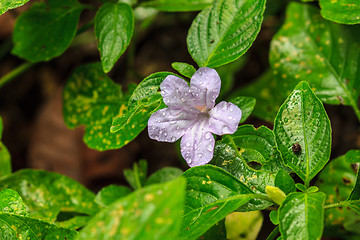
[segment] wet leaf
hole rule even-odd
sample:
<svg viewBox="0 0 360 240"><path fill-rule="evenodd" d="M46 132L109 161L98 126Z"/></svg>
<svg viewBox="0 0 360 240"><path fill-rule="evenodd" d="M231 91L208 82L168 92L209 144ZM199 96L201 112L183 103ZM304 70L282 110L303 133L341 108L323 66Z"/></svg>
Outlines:
<svg viewBox="0 0 360 240"><path fill-rule="evenodd" d="M73 240L77 233L75 231L68 229L60 228L52 224L47 223L39 220L17 215L13 215L8 213L0 213L0 235L4 239L14 240L17 239L35 239L40 240L61 239Z"/></svg>
<svg viewBox="0 0 360 240"><path fill-rule="evenodd" d="M175 12L192 11L197 11L201 10L212 3L214 1L212 0L175 0L177 1L171 0L152 0L142 3L141 5L145 7L149 7L154 8L161 11Z"/></svg>
<svg viewBox="0 0 360 240"><path fill-rule="evenodd" d="M169 181L170 181L180 176L183 172L181 169L173 167L165 167L161 169L150 175L148 179L146 180L145 185L146 186L159 183L163 183Z"/></svg>
<svg viewBox="0 0 360 240"><path fill-rule="evenodd" d="M124 52L128 46L131 40L134 28L134 18L132 8L128 4L122 3L104 3L98 10L95 19L95 34L98 41L98 48L100 52L101 60L103 69L106 73L110 71L116 62Z"/></svg>
<svg viewBox="0 0 360 240"><path fill-rule="evenodd" d="M292 192L296 192L295 182L294 181L291 177L285 170L281 169L280 169L276 175L275 180L275 186L279 188L287 195L291 193Z"/></svg>
<svg viewBox="0 0 360 240"><path fill-rule="evenodd" d="M322 103L312 91L306 82L300 82L291 94L280 108L274 123L274 131L278 148L281 153L286 165L293 169L298 176L304 181L307 187L312 178L323 168L330 158L331 146L331 127L330 122Z"/></svg>
<svg viewBox="0 0 360 240"><path fill-rule="evenodd" d="M126 179L132 188L135 190L140 188L143 187L146 179L147 173L147 162L144 160L140 160L139 163L134 163L133 166L133 170L129 169L125 169L124 171L124 175Z"/></svg>
<svg viewBox="0 0 360 240"><path fill-rule="evenodd" d="M190 27L187 42L188 49L191 55L200 67L206 66L212 68L224 65L237 59L245 53L252 44L258 34L263 19L263 15L265 8L265 0L251 0L245 1L223 0L217 0L210 6L201 11L197 16Z"/></svg>
<svg viewBox="0 0 360 240"><path fill-rule="evenodd" d="M15 191L11 189L5 189L0 192L0 212L18 215L22 216L26 216L28 215L27 208L20 195Z"/></svg>
<svg viewBox="0 0 360 240"><path fill-rule="evenodd" d="M324 18L338 23L347 24L359 24L360 22L360 4L358 0L340 0L334 1L324 0L320 0L321 14Z"/></svg>
<svg viewBox="0 0 360 240"><path fill-rule="evenodd" d="M31 62L47 61L62 54L69 46L75 36L78 22L82 7L76 0L66 1L66 7L63 3L58 6L54 5L54 8L50 3L50 8L43 2L33 4L31 8L18 17L14 29L13 38L14 46L12 53Z"/></svg>
<svg viewBox="0 0 360 240"><path fill-rule="evenodd" d="M0 15L4 13L10 9L13 9L21 6L28 2L30 0L2 0L0 3Z"/></svg>
<svg viewBox="0 0 360 240"><path fill-rule="evenodd" d="M35 218L52 223L55 221L60 211L81 213L87 215L94 215L98 210L98 206L93 202L95 195L79 183L65 176L55 173L48 172L41 170L33 170L27 169L18 171L1 179L0 182L0 190L7 189L11 189L18 192L21 197L28 208L29 216Z"/></svg>
<svg viewBox="0 0 360 240"><path fill-rule="evenodd" d="M123 239L129 240L136 239L175 239L178 233L180 226L184 200L185 182L184 178L180 178L163 184L153 185L140 189L125 197L120 199L101 211L93 218L89 221L88 225L83 228L76 239L78 240L105 239L110 240L114 239L119 240Z"/></svg>
<svg viewBox="0 0 360 240"><path fill-rule="evenodd" d="M285 200L282 204L279 209L279 221L280 231L282 238L290 240L293 239L309 239L307 240L316 239L320 239L322 235L324 224L324 204L326 195L320 192L311 194L295 192L290 194Z"/></svg>
<svg viewBox="0 0 360 240"><path fill-rule="evenodd" d="M253 192L246 186L230 174L218 167L210 165L202 165L204 166L194 167L186 171L183 175L187 181L187 185L185 203L184 217L179 237L179 239L194 239L199 237L228 214L234 211L249 201L249 200L254 198Z"/></svg>
<svg viewBox="0 0 360 240"><path fill-rule="evenodd" d="M292 89L300 80L307 80L316 94L324 103L345 105L352 106L359 119L360 119L360 111L357 105L357 101L360 93L360 73L358 64L360 60L360 46L357 39L351 35L349 28L344 26L327 21L321 17L318 9L308 4L291 3L288 8L286 22L273 39L271 43L270 60L274 75L276 75L281 89Z"/></svg>
<svg viewBox="0 0 360 240"><path fill-rule="evenodd" d="M108 206L119 199L126 196L131 193L131 191L128 187L116 185L108 185L100 190L97 194L94 200L95 200L95 202L101 206L105 207Z"/></svg>
<svg viewBox="0 0 360 240"><path fill-rule="evenodd" d="M195 67L189 64L180 62L174 62L173 64L172 62L172 67L176 70L181 74L186 77L191 78L192 76L196 71Z"/></svg>
<svg viewBox="0 0 360 240"><path fill-rule="evenodd" d="M11 173L11 158L9 153L7 149L1 141L2 133L3 129L3 125L1 117L0 118L0 177L4 176Z"/></svg>
<svg viewBox="0 0 360 240"><path fill-rule="evenodd" d="M245 122L250 115L254 108L256 104L256 99L251 97L237 97L231 100L230 101L230 102L238 106L241 110L242 114L240 122L241 123Z"/></svg>

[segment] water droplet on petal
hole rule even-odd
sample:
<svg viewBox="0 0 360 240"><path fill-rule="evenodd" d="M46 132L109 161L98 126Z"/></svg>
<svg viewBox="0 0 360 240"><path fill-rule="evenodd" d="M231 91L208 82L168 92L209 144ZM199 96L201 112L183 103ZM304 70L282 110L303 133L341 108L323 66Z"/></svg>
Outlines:
<svg viewBox="0 0 360 240"><path fill-rule="evenodd" d="M178 130L181 128L178 126L175 128Z"/></svg>
<svg viewBox="0 0 360 240"><path fill-rule="evenodd" d="M199 158L202 158L203 155L200 153L198 155Z"/></svg>
<svg viewBox="0 0 360 240"><path fill-rule="evenodd" d="M231 120L234 118L232 116L228 116L228 119Z"/></svg>
<svg viewBox="0 0 360 240"><path fill-rule="evenodd" d="M229 111L233 112L231 111L235 110L231 107L229 109Z"/></svg>
<svg viewBox="0 0 360 240"><path fill-rule="evenodd" d="M177 139L174 137L172 137L171 140L173 142Z"/></svg>
<svg viewBox="0 0 360 240"><path fill-rule="evenodd" d="M204 82L200 81L200 85L204 84L202 83Z"/></svg>
<svg viewBox="0 0 360 240"><path fill-rule="evenodd" d="M159 134L162 134L164 132L161 130L160 129Z"/></svg>
<svg viewBox="0 0 360 240"><path fill-rule="evenodd" d="M192 146L191 145L190 141L189 143L188 141L185 145L188 147Z"/></svg>
<svg viewBox="0 0 360 240"><path fill-rule="evenodd" d="M205 139L208 140L211 138L211 133L207 132L205 135Z"/></svg>
<svg viewBox="0 0 360 240"><path fill-rule="evenodd" d="M170 124L172 125L176 124L176 121L171 121Z"/></svg>
<svg viewBox="0 0 360 240"><path fill-rule="evenodd" d="M164 112L161 114L164 116L167 114Z"/></svg>
<svg viewBox="0 0 360 240"><path fill-rule="evenodd" d="M225 126L222 128L222 132L225 133L229 133L230 131L229 127Z"/></svg>
<svg viewBox="0 0 360 240"><path fill-rule="evenodd" d="M188 158L187 161L189 164L192 163L192 159L190 158Z"/></svg>
<svg viewBox="0 0 360 240"><path fill-rule="evenodd" d="M166 137L168 135L167 132L164 132L164 136Z"/></svg>
<svg viewBox="0 0 360 240"><path fill-rule="evenodd" d="M207 150L211 152L212 150L213 152L213 147L210 143L207 147Z"/></svg>

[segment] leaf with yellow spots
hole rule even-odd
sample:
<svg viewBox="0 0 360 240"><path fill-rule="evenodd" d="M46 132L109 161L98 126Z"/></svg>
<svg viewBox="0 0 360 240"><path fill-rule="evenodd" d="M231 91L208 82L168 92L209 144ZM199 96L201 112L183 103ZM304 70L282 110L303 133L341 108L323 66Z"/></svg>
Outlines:
<svg viewBox="0 0 360 240"><path fill-rule="evenodd" d="M7 149L1 141L2 133L3 129L3 125L1 117L0 118L0 167L0 177L4 176L11 173L11 158L9 153Z"/></svg>
<svg viewBox="0 0 360 240"><path fill-rule="evenodd" d="M5 189L0 192L0 212L2 212L24 216L28 215L27 208L20 195L15 191L11 189Z"/></svg>
<svg viewBox="0 0 360 240"><path fill-rule="evenodd" d="M155 240L172 239L176 239L180 228L184 203L185 187L186 183L184 178L180 177L172 181L162 184L153 185L139 189L123 198L116 201L101 211L94 217L89 222L80 232L76 239L79 240L97 240L101 239L112 240L127 240L150 239Z"/></svg>
<svg viewBox="0 0 360 240"><path fill-rule="evenodd" d="M6 12L7 10L16 8L21 6L28 2L30 0L2 0L0 3L0 15Z"/></svg>
<svg viewBox="0 0 360 240"><path fill-rule="evenodd" d="M18 171L1 179L0 182L0 190L7 189L11 189L18 192L21 197L28 208L29 216L35 218L52 223L55 222L59 214L69 212L77 213L80 215L90 216L95 214L98 210L98 206L94 201L95 195L79 183L63 175L56 173L47 172L42 170L33 170L27 169Z"/></svg>
<svg viewBox="0 0 360 240"><path fill-rule="evenodd" d="M14 240L17 239L25 239L48 240L62 239L73 240L77 233L76 231L64 228L60 228L52 224L35 219L23 216L7 213L0 213L0 236L4 239Z"/></svg>
<svg viewBox="0 0 360 240"><path fill-rule="evenodd" d="M345 24L359 24L360 22L360 2L357 0L320 0L321 14L324 18L338 23Z"/></svg>
<svg viewBox="0 0 360 240"><path fill-rule="evenodd" d="M178 238L183 240L190 239L195 239L203 234L214 225L230 213L236 210L243 205L247 205L247 209L251 209L253 205L258 203L258 200L248 203L252 199L255 197L253 192L245 185L233 176L224 170L215 166L209 165L202 165L204 166L194 167L186 171L183 175L187 180L187 188L186 193L184 217L180 234Z"/></svg>
<svg viewBox="0 0 360 240"><path fill-rule="evenodd" d="M360 73L359 69L360 55L360 46L356 37L352 35L349 28L339 24L324 20L320 14L318 8L308 5L293 2L289 4L287 11L287 17L284 25L272 40L270 54L270 61L274 75L279 83L279 88L277 92L280 94L294 88L299 81L308 81L314 93L325 103L352 106L360 122L360 112L357 102L360 92Z"/></svg>

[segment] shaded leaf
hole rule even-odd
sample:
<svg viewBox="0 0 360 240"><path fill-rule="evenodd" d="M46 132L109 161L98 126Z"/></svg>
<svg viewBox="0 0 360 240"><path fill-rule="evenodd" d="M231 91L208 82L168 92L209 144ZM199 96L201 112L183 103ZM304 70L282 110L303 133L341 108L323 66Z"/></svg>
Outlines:
<svg viewBox="0 0 360 240"><path fill-rule="evenodd" d="M28 215L27 208L21 197L16 191L9 189L5 189L0 192L0 212L3 212L17 215L24 216Z"/></svg>
<svg viewBox="0 0 360 240"><path fill-rule="evenodd" d="M246 186L230 174L218 167L210 165L202 165L204 166L194 167L186 171L183 175L187 180L187 185L185 203L185 208L183 221L179 237L179 239L194 239L199 237L228 214L234 211L241 206L245 204L251 199L255 197L252 191Z"/></svg>
<svg viewBox="0 0 360 240"><path fill-rule="evenodd" d="M324 0L320 0L321 14L324 18L338 23L347 24L359 24L360 22L360 4L358 0L340 0L334 1Z"/></svg>
<svg viewBox="0 0 360 240"><path fill-rule="evenodd" d="M282 154L285 164L295 171L298 176L304 181L307 187L312 178L323 168L330 158L331 146L331 127L330 122L322 103L312 91L306 82L300 82L291 94L280 108L274 123L274 131L278 148Z"/></svg>
<svg viewBox="0 0 360 240"><path fill-rule="evenodd" d="M79 183L63 175L58 174L41 170L36 170L25 169L16 172L1 179L0 182L0 190L8 188L18 192L27 206L28 206L29 216L35 218L49 222L54 222L57 216L60 211L71 211L88 215L94 215L98 210L98 206L93 202L95 195Z"/></svg>
<svg viewBox="0 0 360 240"><path fill-rule="evenodd" d="M11 173L12 169L11 168L11 158L9 153L7 149L1 141L2 133L3 129L3 125L1 117L0 118L0 177L4 176Z"/></svg>
<svg viewBox="0 0 360 240"><path fill-rule="evenodd" d="M28 2L30 0L2 0L0 3L0 15L4 13L10 9L13 9L21 6Z"/></svg>
<svg viewBox="0 0 360 240"><path fill-rule="evenodd" d="M173 167L165 167L161 169L150 175L148 179L146 180L145 185L146 186L159 183L163 183L169 181L170 181L180 176L183 172L181 169Z"/></svg>
<svg viewBox="0 0 360 240"><path fill-rule="evenodd" d="M320 239L322 235L323 230L324 214L324 204L326 195L320 192L311 194L305 193L291 193L285 200L279 209L279 221L280 231L282 238L290 240L291 239L302 239L307 240L316 239Z"/></svg>
<svg viewBox="0 0 360 240"><path fill-rule="evenodd" d="M214 1L212 0L175 0L177 1L171 0L151 0L145 2L141 4L141 6L154 8L161 11L177 12L190 11L197 11L201 10L212 3Z"/></svg>
<svg viewBox="0 0 360 240"><path fill-rule="evenodd" d="M225 225L226 225L227 237L226 239L231 240L256 240L259 233L263 223L263 216L260 211L252 211L250 212L234 212L226 216Z"/></svg>
<svg viewBox="0 0 360 240"><path fill-rule="evenodd" d="M324 20L320 15L318 9L310 5L295 3L291 3L288 8L286 22L273 39L271 43L270 60L274 75L276 75L281 89L291 90L299 81L304 80L308 81L318 97L325 103L332 104L340 104L352 106L359 119L360 119L360 111L357 105L357 101L360 93L360 73L358 64L360 61L360 46L356 38L351 35L347 27ZM287 94L284 90L278 92Z"/></svg>
<svg viewBox="0 0 360 240"><path fill-rule="evenodd" d="M62 54L69 46L75 36L78 22L82 7L76 0L66 1L67 6L62 5L58 7L49 7L43 2L33 4L31 8L18 17L15 25L13 37L14 46L12 53L31 62L47 61Z"/></svg>
<svg viewBox="0 0 360 240"><path fill-rule="evenodd" d="M127 169L124 170L124 175L126 179L132 188L135 190L140 188L143 187L146 179L147 173L147 162L144 160L140 160L139 163L134 163L133 166L133 170Z"/></svg>
<svg viewBox="0 0 360 240"><path fill-rule="evenodd" d="M196 71L195 67L189 64L181 62L173 62L171 66L181 74L186 77L191 78L192 76Z"/></svg>
<svg viewBox="0 0 360 240"><path fill-rule="evenodd" d="M100 52L101 60L103 69L106 73L110 71L116 62L124 52L129 44L131 40L134 29L134 18L132 8L128 4L124 3L104 3L98 10L95 17L95 34L98 41L98 48Z"/></svg>
<svg viewBox="0 0 360 240"><path fill-rule="evenodd" d="M200 12L191 25L187 39L187 44L190 54L200 67L206 66L212 68L224 65L237 59L245 53L252 44L256 37L260 29L263 18L263 13L265 9L265 0L250 0L246 1L224 0L217 0L210 6Z"/></svg>
<svg viewBox="0 0 360 240"><path fill-rule="evenodd" d="M254 108L256 104L256 99L251 97L237 97L231 100L230 101L230 102L236 105L241 109L242 115L240 120L240 124L241 123L245 122L250 115Z"/></svg>
<svg viewBox="0 0 360 240"><path fill-rule="evenodd" d="M97 194L94 200L95 200L95 202L101 206L105 207L111 204L117 200L121 198L126 196L131 193L131 191L128 187L115 185L108 185L100 190Z"/></svg>
<svg viewBox="0 0 360 240"><path fill-rule="evenodd" d="M125 197L115 202L97 214L94 218L89 221L88 225L83 228L76 239L96 239L94 240L103 239L124 239L128 240L137 239L173 239L177 236L181 222L181 218L184 200L185 182L184 178L179 178L170 182L158 185L154 185L140 189Z"/></svg>
<svg viewBox="0 0 360 240"><path fill-rule="evenodd" d="M196 239L201 240L225 240L227 239L226 235L227 236L225 225L225 219L222 220L218 222L203 234L198 238Z"/></svg>

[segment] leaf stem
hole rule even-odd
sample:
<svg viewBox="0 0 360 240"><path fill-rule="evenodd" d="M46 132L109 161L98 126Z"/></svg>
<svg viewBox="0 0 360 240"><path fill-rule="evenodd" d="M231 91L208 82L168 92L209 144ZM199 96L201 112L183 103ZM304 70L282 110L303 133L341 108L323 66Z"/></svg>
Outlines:
<svg viewBox="0 0 360 240"><path fill-rule="evenodd" d="M37 63L35 63L27 62L23 64L14 69L0 78L0 87L1 87L11 80L18 76L19 75L24 72L31 67Z"/></svg>
<svg viewBox="0 0 360 240"><path fill-rule="evenodd" d="M279 226L277 225L266 239L267 240L275 240L279 234Z"/></svg>
<svg viewBox="0 0 360 240"><path fill-rule="evenodd" d="M332 204L326 205L325 204L324 209L328 209L340 207L345 206L352 203L359 204L360 204L360 200L351 200L349 201L345 201Z"/></svg>

